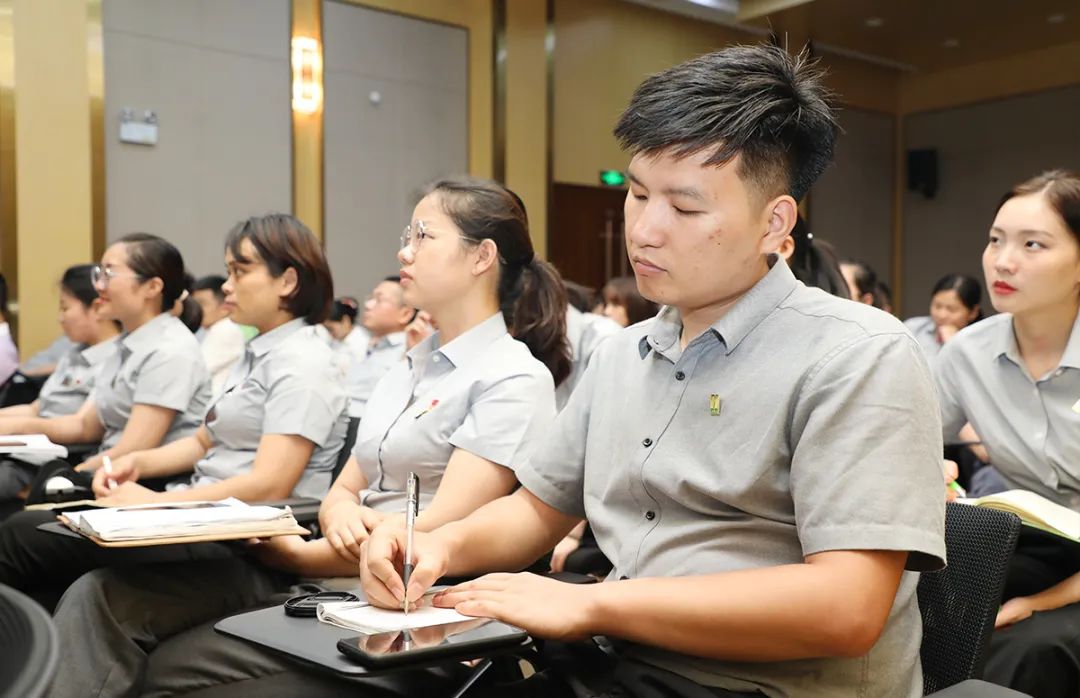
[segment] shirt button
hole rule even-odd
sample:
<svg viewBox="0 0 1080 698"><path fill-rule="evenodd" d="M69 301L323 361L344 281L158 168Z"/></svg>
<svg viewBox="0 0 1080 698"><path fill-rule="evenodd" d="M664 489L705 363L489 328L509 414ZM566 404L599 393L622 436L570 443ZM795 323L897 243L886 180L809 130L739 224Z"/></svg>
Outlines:
<svg viewBox="0 0 1080 698"><path fill-rule="evenodd" d="M685 378L685 373L681 371L677 371L675 375L676 380L679 381L683 381Z"/></svg>
<svg viewBox="0 0 1080 698"><path fill-rule="evenodd" d="M645 447L650 447L653 443L652 439L647 437L642 441L642 445Z"/></svg>
<svg viewBox="0 0 1080 698"><path fill-rule="evenodd" d="M654 511L650 510L645 513L645 518L650 521L654 520L656 515Z"/></svg>
<svg viewBox="0 0 1080 698"><path fill-rule="evenodd" d="M438 363L440 361L440 357L439 355L435 355L431 358L434 363Z"/></svg>

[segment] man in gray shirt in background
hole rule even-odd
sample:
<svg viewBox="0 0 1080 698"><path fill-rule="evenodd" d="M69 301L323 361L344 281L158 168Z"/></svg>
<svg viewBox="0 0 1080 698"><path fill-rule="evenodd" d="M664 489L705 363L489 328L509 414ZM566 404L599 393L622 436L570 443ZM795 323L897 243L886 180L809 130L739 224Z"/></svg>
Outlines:
<svg viewBox="0 0 1080 698"><path fill-rule="evenodd" d="M774 46L729 47L650 77L638 88L614 132L630 156L625 242L642 296L667 306L655 319L626 329L602 343L545 441L517 472L521 489L429 534L417 534L408 599L415 599L440 576L520 569L552 546L584 516L614 569L604 584L577 586L529 574L489 574L436 595L435 604L518 625L537 637L568 641L557 654L549 643L550 667L513 689L516 696L921 696L921 624L915 592L918 571L941 568L945 557L940 422L930 375L920 348L895 317L803 286L774 252L796 223L797 202L830 162L837 127L814 67ZM400 527L386 526L369 538L360 572L369 601L399 608L406 593L398 573L406 539Z"/></svg>

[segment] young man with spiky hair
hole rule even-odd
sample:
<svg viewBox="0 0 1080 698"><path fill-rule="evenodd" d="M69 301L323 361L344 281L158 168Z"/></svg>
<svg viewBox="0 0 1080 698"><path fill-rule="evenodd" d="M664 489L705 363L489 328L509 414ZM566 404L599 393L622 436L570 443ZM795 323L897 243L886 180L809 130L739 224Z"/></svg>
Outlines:
<svg viewBox="0 0 1080 698"><path fill-rule="evenodd" d="M538 637L573 641L545 676L544 695L695 696L921 696L921 623L915 594L918 571L940 568L945 559L940 423L930 376L919 347L898 321L880 311L804 287L774 253L797 219L797 202L830 162L836 126L813 66L772 46L742 46L703 56L644 80L614 130L630 157L625 241L642 295L666 306L656 318L630 327L602 344L547 440L516 474L523 487L462 520L417 537L408 598L415 599L440 576L522 568L552 546L584 516L614 568L606 583L576 586L529 574L489 574L436 595L435 604L517 625ZM369 599L385 607L400 606L405 593L399 573L405 537L397 527L384 527L369 539L361 573ZM607 651L598 650L593 636L608 637Z"/></svg>

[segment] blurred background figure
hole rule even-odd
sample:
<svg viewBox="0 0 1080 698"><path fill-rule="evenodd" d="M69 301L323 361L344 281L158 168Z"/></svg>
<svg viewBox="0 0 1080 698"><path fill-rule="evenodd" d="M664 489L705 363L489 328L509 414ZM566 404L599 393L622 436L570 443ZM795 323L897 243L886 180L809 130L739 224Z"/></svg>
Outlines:
<svg viewBox="0 0 1080 698"><path fill-rule="evenodd" d="M8 289L6 279L0 273L0 386L8 381L18 368L18 353L7 318L8 314Z"/></svg>
<svg viewBox="0 0 1080 698"><path fill-rule="evenodd" d="M932 288L929 315L913 317L906 320L905 324L920 343L929 360L935 359L944 344L950 340L963 328L982 319L981 302L982 298L981 285L976 279L962 274L950 273L938 280Z"/></svg>
<svg viewBox="0 0 1080 698"><path fill-rule="evenodd" d="M851 293L846 280L841 271L835 252L831 246L823 240L815 238L804 218L800 214L792 231L782 244L778 252L785 260L795 276L807 286L820 288L828 293L844 298L851 298Z"/></svg>
<svg viewBox="0 0 1080 698"><path fill-rule="evenodd" d="M200 339L203 356L212 377L212 388L214 395L219 394L232 368L243 355L245 347L245 336L241 328L229 318L230 308L226 305L223 287L227 279L218 275L208 275L195 282L191 295L202 311L201 328L195 335Z"/></svg>
<svg viewBox="0 0 1080 698"><path fill-rule="evenodd" d="M638 290L636 280L631 276L612 278L604 287L602 291L602 297L604 305L603 314L623 327L627 327L655 316L659 309L658 305L641 296Z"/></svg>

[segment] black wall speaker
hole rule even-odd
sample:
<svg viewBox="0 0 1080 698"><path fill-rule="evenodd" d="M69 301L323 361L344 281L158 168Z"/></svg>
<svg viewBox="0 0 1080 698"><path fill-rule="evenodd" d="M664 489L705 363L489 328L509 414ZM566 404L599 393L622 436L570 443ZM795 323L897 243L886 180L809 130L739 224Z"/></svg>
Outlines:
<svg viewBox="0 0 1080 698"><path fill-rule="evenodd" d="M921 192L927 198L933 198L938 188L938 157L936 149L915 149L907 151L907 168L908 190Z"/></svg>

